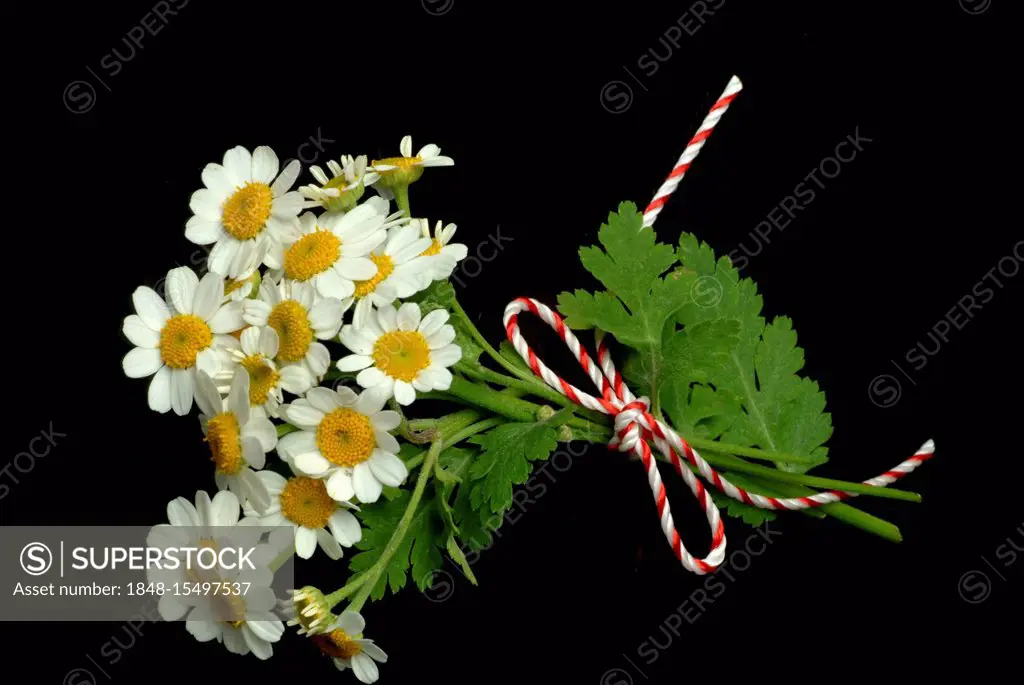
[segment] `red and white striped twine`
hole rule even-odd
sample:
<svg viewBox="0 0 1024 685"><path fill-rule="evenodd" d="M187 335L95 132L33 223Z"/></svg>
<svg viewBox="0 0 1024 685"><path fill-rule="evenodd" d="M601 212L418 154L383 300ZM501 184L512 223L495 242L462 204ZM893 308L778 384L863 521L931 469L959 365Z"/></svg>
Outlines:
<svg viewBox="0 0 1024 685"><path fill-rule="evenodd" d="M724 560L726 544L724 525L720 513L707 489L683 460L691 465L717 489L731 498L762 509L781 510L798 510L817 507L855 497L855 493L833 490L804 497L778 499L748 492L734 485L719 474L676 431L649 413L650 403L646 397L634 397L613 364L602 336L598 331L598 359L596 364L556 312L532 298L517 298L506 307L503 319L508 339L533 372L552 388L579 405L614 417L614 436L609 446L638 456L645 467L664 533L674 552L685 568L700 575L714 571ZM652 440L660 453L670 460L704 510L712 535L711 550L705 558L695 558L684 547L676 530L662 479L647 440ZM527 310L540 318L558 333L603 396L598 398L584 392L555 374L537 357L519 331L518 314ZM711 109L674 168L644 213L643 227L651 226L725 111L743 86L734 75L722 95ZM884 487L907 475L934 455L934 442L928 439L913 456L883 474L862 483L868 485Z"/></svg>
<svg viewBox="0 0 1024 685"><path fill-rule="evenodd" d="M674 167L645 210L643 217L643 227L651 227L671 195L677 188L682 178L700 151L731 103L743 88L742 81L736 76L732 76L722 94L711 108L701 125L691 139Z"/></svg>
<svg viewBox="0 0 1024 685"><path fill-rule="evenodd" d="M558 314L533 298L517 298L506 307L503 319L508 339L537 376L551 387L579 405L614 417L614 436L609 447L636 454L643 463L656 504L663 531L676 556L687 569L700 575L714 571L724 560L726 544L724 525L720 513L708 491L683 460L694 466L705 479L727 496L758 508L776 510L798 510L817 507L855 497L855 493L833 490L804 497L778 499L748 492L734 485L719 474L673 429L650 414L648 397L636 398L626 386L611 359L607 347L599 336L598 360L596 364ZM711 551L702 559L696 558L685 549L676 530L662 479L647 440L652 440L660 453L669 459L704 510L712 535ZM520 332L517 315L529 310L557 332L602 394L599 398L583 392L554 373L537 357ZM867 485L886 486L908 474L934 455L934 443L930 439L910 458L881 475L862 482Z"/></svg>

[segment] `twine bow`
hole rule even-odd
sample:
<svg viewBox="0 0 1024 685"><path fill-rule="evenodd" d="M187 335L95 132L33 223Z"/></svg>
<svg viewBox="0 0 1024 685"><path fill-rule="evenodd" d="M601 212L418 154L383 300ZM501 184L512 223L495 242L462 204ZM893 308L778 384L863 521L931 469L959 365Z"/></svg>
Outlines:
<svg viewBox="0 0 1024 685"><path fill-rule="evenodd" d="M552 388L579 405L614 417L614 435L608 447L637 455L645 468L664 534L675 555L686 569L701 576L713 571L724 561L726 545L724 524L709 491L695 474L694 469L719 491L734 499L759 508L774 510L797 510L817 507L855 497L855 493L833 490L804 497L779 499L751 493L734 485L715 470L675 430L649 413L650 405L648 398L634 396L615 367L603 338L598 334L597 364L556 312L532 298L517 298L506 307L503 319L508 339L533 372ZM675 527L662 478L649 441L671 462L703 509L712 535L711 549L705 558L696 558L686 550ZM517 316L524 310L534 314L556 331L601 393L601 397L592 396L569 383L550 370L532 350L520 332ZM929 439L912 457L877 477L867 480L862 484L883 487L908 474L934 455L934 443Z"/></svg>

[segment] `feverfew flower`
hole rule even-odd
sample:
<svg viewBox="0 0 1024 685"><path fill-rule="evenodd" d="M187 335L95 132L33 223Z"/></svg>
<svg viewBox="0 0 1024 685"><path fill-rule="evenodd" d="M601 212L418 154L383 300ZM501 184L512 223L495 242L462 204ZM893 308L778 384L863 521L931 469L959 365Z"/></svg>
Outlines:
<svg viewBox="0 0 1024 685"><path fill-rule="evenodd" d="M371 640L362 638L366 620L356 611L344 611L325 633L311 635L310 639L326 654L332 657L337 668L342 671L351 668L359 681L368 685L377 682L379 675L377 663L387 663L387 654Z"/></svg>
<svg viewBox="0 0 1024 685"><path fill-rule="evenodd" d="M459 261L466 258L468 251L467 245L456 243L450 243L457 229L456 224L450 223L442 227L442 222L438 221L435 227L433 238L431 235L428 220L422 218L419 222L423 236L432 239L430 247L421 254L425 257L433 257L433 263L432 276L433 280L443 280L450 277Z"/></svg>
<svg viewBox="0 0 1024 685"><path fill-rule="evenodd" d="M196 399L201 411L200 423L211 452L211 458L215 465L215 481L219 489L232 491L243 505L247 504L260 512L265 512L271 504L270 495L255 471L264 468L267 453L277 445L276 428L263 414L251 411L249 402L250 388L249 375L244 368L237 368L227 397L223 401L212 379L202 371L198 372Z"/></svg>
<svg viewBox="0 0 1024 685"><path fill-rule="evenodd" d="M408 224L388 230L387 242L369 255L369 259L377 266L377 272L371 279L355 281L353 296L344 300L346 310L355 302L353 324L360 328L365 326L374 308L389 305L397 299L408 297L430 285L434 265L430 258L420 256L432 246L430 239L422 236L417 224Z"/></svg>
<svg viewBox="0 0 1024 685"><path fill-rule="evenodd" d="M262 513L249 507L244 508L248 517L257 517L260 526L291 526L294 530L294 543L297 555L304 559L311 558L318 545L333 561L343 557L342 547L349 547L358 542L362 536L359 520L347 509L355 506L345 502L338 502L329 495L324 481L302 475L294 475L287 479L278 473L265 470L257 474L270 496L270 506Z"/></svg>
<svg viewBox="0 0 1024 685"><path fill-rule="evenodd" d="M461 348L453 342L455 338L454 328L446 323L449 318L448 312L441 309L435 310L422 317L419 306L414 303L405 303L396 311L391 304L376 311L377 316L369 319L363 327L345 325L341 332L341 342L354 353L337 361L337 369L347 372L360 371L356 379L358 384L386 398L394 397L399 404L408 405L415 401L416 391L447 390L452 383L452 373L447 369L461 359Z"/></svg>
<svg viewBox="0 0 1024 685"><path fill-rule="evenodd" d="M342 155L340 164L332 160L327 162L327 167L333 176L328 176L319 166L313 165L309 170L320 185L311 184L300 187L298 192L307 200L305 207L321 206L333 212L343 212L351 210L362 196L366 186L373 185L379 178L379 174L373 171L367 172L367 157L363 155L356 157Z"/></svg>
<svg viewBox="0 0 1024 685"><path fill-rule="evenodd" d="M220 276L208 272L201 281L189 267L179 267L169 271L165 283L166 301L150 288L141 286L132 294L136 313L125 318L122 331L136 347L123 358L122 366L127 376L134 378L153 376L148 393L148 402L151 409L163 413L171 409L178 415L187 415L193 404L195 375L197 368L214 375L220 367L219 351L230 338L227 334L238 330L244 325L241 303L224 301L224 282Z"/></svg>
<svg viewBox="0 0 1024 685"><path fill-rule="evenodd" d="M348 387L335 390L318 387L310 390L305 397L290 404L283 410L289 422L302 429L283 436L278 443L278 452L298 473L325 481L327 491L334 500L346 502L355 496L360 502L369 503L377 501L384 485L397 488L409 474L404 462L397 456L399 444L389 432L400 425L400 417L396 412L382 409L386 397L368 392L358 395Z"/></svg>
<svg viewBox="0 0 1024 685"><path fill-rule="evenodd" d="M268 326L276 332L279 341L276 360L282 364L300 364L316 379L322 378L330 363L330 356L326 346L314 340L330 340L338 334L346 306L336 298L318 297L313 287L305 283L283 279L279 285L265 280L261 283L258 299L249 299L243 303L244 321L253 326Z"/></svg>
<svg viewBox="0 0 1024 685"><path fill-rule="evenodd" d="M312 285L321 296L342 299L352 297L355 290L354 281L371 280L377 273L377 265L367 256L387 239L388 203L380 197L375 197L345 214L325 213L319 217L307 212L300 217L299 233L295 239L273 247L281 252L274 260L283 264L283 277Z"/></svg>
<svg viewBox="0 0 1024 685"><path fill-rule="evenodd" d="M422 175L425 168L430 167L453 166L454 162L452 158L440 155L440 149L437 145L429 144L421 148L415 156L412 155L412 138L408 135L402 138L400 145L400 157L393 157L373 161L370 169L381 176L377 184L389 189L407 185L419 179Z"/></svg>
<svg viewBox="0 0 1024 685"><path fill-rule="evenodd" d="M215 378L219 392L226 394L239 366L249 374L249 400L251 407L261 407L266 415L276 418L278 409L283 399L283 390L300 396L312 387L314 380L309 370L302 364L289 364L279 368L274 360L279 350L279 338L277 332L268 326L264 327L248 326L242 332L237 342L232 337L230 344L225 346L224 364Z"/></svg>
<svg viewBox="0 0 1024 685"><path fill-rule="evenodd" d="M300 172L300 164L295 160L278 176L279 160L273 150L265 146L257 147L252 154L244 147L238 146L226 152L222 164L208 164L201 174L205 188L193 193L190 203L194 215L186 224L186 238L199 245L215 244L209 256L208 267L212 272L235 279L242 275L253 253L266 248L265 243L278 242L294 232L294 224L304 202L299 192L289 191Z"/></svg>

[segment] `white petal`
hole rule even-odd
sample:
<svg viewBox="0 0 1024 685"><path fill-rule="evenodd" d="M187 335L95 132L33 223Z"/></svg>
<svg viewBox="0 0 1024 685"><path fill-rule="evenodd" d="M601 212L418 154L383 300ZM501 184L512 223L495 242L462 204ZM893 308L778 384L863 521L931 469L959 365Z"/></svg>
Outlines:
<svg viewBox="0 0 1024 685"><path fill-rule="evenodd" d="M208 322L218 310L224 299L224 282L222 277L210 271L200 280L196 289L192 311L198 318Z"/></svg>
<svg viewBox="0 0 1024 685"><path fill-rule="evenodd" d="M458 362L462 355L461 348L457 345L452 344L438 349L431 350L431 359L432 365L437 365L445 367L449 367Z"/></svg>
<svg viewBox="0 0 1024 685"><path fill-rule="evenodd" d="M453 377L449 370L441 366L433 366L420 373L417 379L432 390L448 390L451 385Z"/></svg>
<svg viewBox="0 0 1024 685"><path fill-rule="evenodd" d="M350 325L346 325L342 329L340 333L341 342L350 350L359 355L369 355L373 352L374 340L367 336L365 331L361 331Z"/></svg>
<svg viewBox="0 0 1024 685"><path fill-rule="evenodd" d="M251 155L246 148L240 146L236 146L225 153L223 160L223 166L229 178L236 187L240 187L251 181L252 161Z"/></svg>
<svg viewBox="0 0 1024 685"><path fill-rule="evenodd" d="M330 468L331 464L321 455L317 452L308 452L294 455L292 460L297 470L309 476L321 476Z"/></svg>
<svg viewBox="0 0 1024 685"><path fill-rule="evenodd" d="M346 501L350 500L354 497L355 493L352 476L343 469L339 469L331 475L326 484L328 494L336 501Z"/></svg>
<svg viewBox="0 0 1024 685"><path fill-rule="evenodd" d="M397 321L397 311L392 305L386 305L377 309L377 319L381 329L385 332L390 332L396 330L398 326Z"/></svg>
<svg viewBox="0 0 1024 685"><path fill-rule="evenodd" d="M254 414L246 425L244 431L246 436L255 438L264 452L269 452L277 445L277 434L273 423L267 418L263 416L257 416Z"/></svg>
<svg viewBox="0 0 1024 685"><path fill-rule="evenodd" d="M309 372L304 367L297 365L288 365L280 370L281 377L279 384L287 392L298 395L307 392L311 387L313 383L313 379Z"/></svg>
<svg viewBox="0 0 1024 685"><path fill-rule="evenodd" d="M250 390L250 379L249 374L245 368L239 365L235 370L231 383L228 396L228 407L235 415L238 422L239 426L244 426L249 422L250 414L249 396Z"/></svg>
<svg viewBox="0 0 1024 685"><path fill-rule="evenodd" d="M350 280L368 280L373 278L377 273L377 267L370 259L359 257L343 257L338 263L336 268L340 275Z"/></svg>
<svg viewBox="0 0 1024 685"><path fill-rule="evenodd" d="M439 330L449 320L449 313L443 309L436 309L424 316L419 327L419 332L423 335L428 338Z"/></svg>
<svg viewBox="0 0 1024 685"><path fill-rule="evenodd" d="M160 370L163 365L161 353L159 349L150 349L137 347L129 351L122 361L122 366L126 375L131 378L140 378L147 377L156 373Z"/></svg>
<svg viewBox="0 0 1024 685"><path fill-rule="evenodd" d="M164 365L156 374L151 381L148 390L148 406L154 411L161 413L165 413L171 409L171 369Z"/></svg>
<svg viewBox="0 0 1024 685"><path fill-rule="evenodd" d="M309 319L311 326L319 331L337 327L341 319L344 309L340 300L332 297L325 297L315 304L309 312Z"/></svg>
<svg viewBox="0 0 1024 685"><path fill-rule="evenodd" d="M330 354L328 349L323 345L319 343L314 343L309 346L305 360L309 365L311 370L318 378L323 376L326 372L330 365Z"/></svg>
<svg viewBox="0 0 1024 685"><path fill-rule="evenodd" d="M402 460L395 455L381 450L375 450L368 462L375 477L383 484L392 487L397 487L408 477L408 469Z"/></svg>
<svg viewBox="0 0 1024 685"><path fill-rule="evenodd" d="M403 331L416 331L421 322L421 315L419 306L414 303L403 303L399 309L397 315L397 324L399 329Z"/></svg>
<svg viewBox="0 0 1024 685"><path fill-rule="evenodd" d="M308 404L303 404L293 403L286 409L286 415L289 421L297 425L306 426L317 426L324 417L325 413Z"/></svg>
<svg viewBox="0 0 1024 685"><path fill-rule="evenodd" d="M223 411L223 405L220 394L215 384L208 374L204 372L197 372L196 379L195 398L200 410L204 415L213 416Z"/></svg>
<svg viewBox="0 0 1024 685"><path fill-rule="evenodd" d="M192 314L195 295L199 280L194 271L188 267L180 267L169 270L164 288L166 297L177 312L184 314Z"/></svg>
<svg viewBox="0 0 1024 685"><path fill-rule="evenodd" d="M276 357L279 349L279 337L276 331L270 327L264 327L260 329L258 352L268 359L272 359Z"/></svg>
<svg viewBox="0 0 1024 685"><path fill-rule="evenodd" d="M331 298L339 301L352 296L354 292L355 287L352 281L344 278L333 268L330 268L315 277L315 281L317 292L322 296L326 298Z"/></svg>
<svg viewBox="0 0 1024 685"><path fill-rule="evenodd" d="M336 540L342 545L347 547L355 544L361 540L362 534L359 521L351 512L344 510L340 510L332 514L328 522L329 527Z"/></svg>
<svg viewBox="0 0 1024 685"><path fill-rule="evenodd" d="M315 531L316 538L320 546L331 560L336 560L342 558L343 551L338 541L326 529L320 528Z"/></svg>
<svg viewBox="0 0 1024 685"><path fill-rule="evenodd" d="M301 165L298 160L294 160L287 165L272 185L272 194L276 197L288 192L301 172Z"/></svg>
<svg viewBox="0 0 1024 685"><path fill-rule="evenodd" d="M193 401L193 379L195 371L194 369L174 369L171 376L171 389L170 396L172 409L177 415L182 416L187 415L191 409Z"/></svg>
<svg viewBox="0 0 1024 685"><path fill-rule="evenodd" d="M142 286L133 291L133 303L137 314L145 325L155 331L160 331L170 316L170 311L165 301L151 288Z"/></svg>
<svg viewBox="0 0 1024 685"><path fill-rule="evenodd" d="M122 328L122 331L131 343L137 347L146 348L155 348L159 345L160 339L160 333L147 327L138 315L133 314L125 317Z"/></svg>
<svg viewBox="0 0 1024 685"><path fill-rule="evenodd" d="M380 496L382 489L381 483L376 479L367 463L364 462L357 465L353 470L353 485L356 497L362 502L367 503L372 503L377 501Z"/></svg>
<svg viewBox="0 0 1024 685"><path fill-rule="evenodd" d="M351 665L354 675L363 683L367 685L371 685L377 681L379 677L379 672L376 663L369 657L361 653L354 656L351 661Z"/></svg>
<svg viewBox="0 0 1024 685"><path fill-rule="evenodd" d="M295 545L297 555L304 559L309 559L313 554L317 545L317 539L314 531L304 527L300 527L296 530Z"/></svg>
<svg viewBox="0 0 1024 685"><path fill-rule="evenodd" d="M432 349L436 350L452 343L457 335L452 325L443 325L439 330L427 337L428 344Z"/></svg>
<svg viewBox="0 0 1024 685"><path fill-rule="evenodd" d="M259 659L264 660L271 658L273 651L271 644L254 634L251 629L248 622L241 627L241 632L246 643L253 654Z"/></svg>
<svg viewBox="0 0 1024 685"><path fill-rule="evenodd" d="M277 156L272 149L266 146L259 146L254 150L252 158L252 167L251 175L253 181L264 183L268 185L273 181L279 170L279 161Z"/></svg>
<svg viewBox="0 0 1024 685"><path fill-rule="evenodd" d="M272 310L272 305L264 301L260 300L247 299L243 303L243 320L250 325L255 326L266 326L270 314Z"/></svg>
<svg viewBox="0 0 1024 685"><path fill-rule="evenodd" d="M410 135L405 135L402 139L400 143L400 152L403 157L412 157L412 139Z"/></svg>
<svg viewBox="0 0 1024 685"><path fill-rule="evenodd" d="M210 517L207 522L211 527L232 527L237 524L240 516L240 504L236 495L228 491L221 491L214 496L210 504Z"/></svg>
<svg viewBox="0 0 1024 685"><path fill-rule="evenodd" d="M371 417L371 422L376 429L383 431L390 431L395 429L400 425L401 419L400 415L394 411L389 410L382 411Z"/></svg>
<svg viewBox="0 0 1024 685"><path fill-rule="evenodd" d="M400 405L407 406L414 402L416 395L415 391L409 383L399 380L395 380L394 395L396 400Z"/></svg>
<svg viewBox="0 0 1024 685"><path fill-rule="evenodd" d="M362 370L373 364L372 357L361 355L349 355L338 360L336 366L339 371L348 372Z"/></svg>
<svg viewBox="0 0 1024 685"><path fill-rule="evenodd" d="M312 389L306 394L306 399L313 408L322 412L325 414L330 412L339 407L336 393L330 389L325 387L317 387Z"/></svg>
<svg viewBox="0 0 1024 685"><path fill-rule="evenodd" d="M245 326L243 314L244 309L242 302L232 301L226 303L216 310L216 313L208 320L208 324L213 333L218 334L228 334L239 330Z"/></svg>
<svg viewBox="0 0 1024 685"><path fill-rule="evenodd" d="M366 624L364 618L357 611L346 610L337 618L337 627L349 635L357 635L364 632Z"/></svg>
<svg viewBox="0 0 1024 685"><path fill-rule="evenodd" d="M213 621L206 621L186 620L186 630L195 637L197 641L204 642L213 640L221 634L221 625Z"/></svg>
<svg viewBox="0 0 1024 685"><path fill-rule="evenodd" d="M370 389L361 393L355 407L356 411L366 416L372 416L380 412L389 396L377 390Z"/></svg>

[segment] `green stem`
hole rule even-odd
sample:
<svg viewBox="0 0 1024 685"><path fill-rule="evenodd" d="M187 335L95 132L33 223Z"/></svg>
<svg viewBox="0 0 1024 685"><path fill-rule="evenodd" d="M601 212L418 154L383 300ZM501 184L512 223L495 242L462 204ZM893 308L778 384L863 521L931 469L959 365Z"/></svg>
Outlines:
<svg viewBox="0 0 1024 685"><path fill-rule="evenodd" d="M433 472L433 467L444 444L440 439L432 443L418 477L408 505L404 513L377 562L367 572L367 578L349 606L351 611L359 611L369 597L378 580L402 542L411 524L427 484Z"/></svg>
<svg viewBox="0 0 1024 685"><path fill-rule="evenodd" d="M817 509L833 518L892 542L902 542L902 536L898 527L885 520L862 511L846 503L839 502L823 506ZM775 482L770 486L780 492L783 497L798 497L816 494L812 490L802 486ZM754 477L754 481L759 483L760 479Z"/></svg>
<svg viewBox="0 0 1024 685"><path fill-rule="evenodd" d="M540 385L546 389L548 387L531 374L526 372L502 356L486 339L478 330L458 301L453 298L450 304L452 314L461 320L473 340L494 360L511 374L525 381L533 381L533 387Z"/></svg>
<svg viewBox="0 0 1024 685"><path fill-rule="evenodd" d="M411 217L408 184L394 188L395 199L399 209L403 211L405 217Z"/></svg>
<svg viewBox="0 0 1024 685"><path fill-rule="evenodd" d="M492 417L455 430L450 432L440 431L439 434L440 439L443 440L446 447L452 446L471 436L484 431L501 424L504 423L504 419ZM410 472L420 466L427 454L428 450L424 450L405 461L406 467Z"/></svg>
<svg viewBox="0 0 1024 685"><path fill-rule="evenodd" d="M365 572L358 575L343 587L326 596L329 607L333 609L340 601L347 597L364 584L368 577L369 572Z"/></svg>
<svg viewBox="0 0 1024 685"><path fill-rule="evenodd" d="M460 363L458 367L464 374L485 382L495 383L510 388L517 389L565 407L571 408L579 414L597 423L610 424L610 418L606 415L583 407L544 384L535 382L536 378L531 376L534 380L528 381L510 377L481 366L473 367L467 364Z"/></svg>
<svg viewBox="0 0 1024 685"><path fill-rule="evenodd" d="M473 405L519 422L530 422L537 420L536 411L540 406L524 400L498 393L484 385L474 383L459 376L454 376L450 387L446 392L451 396Z"/></svg>
<svg viewBox="0 0 1024 685"><path fill-rule="evenodd" d="M688 443L701 450L711 450L719 452L742 456L749 458L780 463L789 463L811 465L820 463L819 461L806 457L778 452L773 452L732 444L697 438L687 438Z"/></svg>
<svg viewBox="0 0 1024 685"><path fill-rule="evenodd" d="M803 485L821 489L834 490L918 503L922 500L919 494L907 491L858 483L785 472L774 468L748 463L734 456L709 452L703 455L708 462L721 468L757 476L769 480Z"/></svg>

